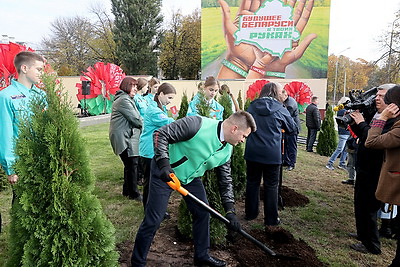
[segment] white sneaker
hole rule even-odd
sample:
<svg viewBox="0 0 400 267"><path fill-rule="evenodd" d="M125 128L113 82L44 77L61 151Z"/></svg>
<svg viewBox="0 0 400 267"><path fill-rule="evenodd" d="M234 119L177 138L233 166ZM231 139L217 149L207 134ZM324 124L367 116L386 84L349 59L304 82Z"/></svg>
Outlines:
<svg viewBox="0 0 400 267"><path fill-rule="evenodd" d="M332 165L328 164L327 163L326 168L330 170L334 170L334 167Z"/></svg>

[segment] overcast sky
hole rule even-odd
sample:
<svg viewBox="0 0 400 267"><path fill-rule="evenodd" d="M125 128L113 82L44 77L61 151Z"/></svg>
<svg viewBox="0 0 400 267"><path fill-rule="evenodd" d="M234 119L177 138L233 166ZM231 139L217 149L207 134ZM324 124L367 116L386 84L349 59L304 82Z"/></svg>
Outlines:
<svg viewBox="0 0 400 267"><path fill-rule="evenodd" d="M379 44L376 42L384 31L390 31L392 23L395 18L395 11L400 9L400 0L331 0L331 13L329 53L342 54L349 57L354 60L358 58L363 58L367 60L375 60L383 53L379 49ZM0 35L6 35L14 37L16 41L26 41L33 48L39 44L43 36L49 35L50 24L58 16L68 17L77 15L88 16L88 11L91 4L96 3L103 4L109 11L111 8L111 0L69 0L65 1L53 0L26 0L22 1L10 0L0 0ZM163 0L163 13L167 20L170 18L173 10L181 9L184 14L188 14L196 8L200 8L200 0Z"/></svg>

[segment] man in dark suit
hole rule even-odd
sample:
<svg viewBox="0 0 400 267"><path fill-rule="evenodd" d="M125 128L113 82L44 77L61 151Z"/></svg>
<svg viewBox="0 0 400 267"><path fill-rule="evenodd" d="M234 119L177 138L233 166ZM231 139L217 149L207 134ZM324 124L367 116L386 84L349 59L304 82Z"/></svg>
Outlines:
<svg viewBox="0 0 400 267"><path fill-rule="evenodd" d="M306 147L307 152L313 152L313 146L317 136L317 131L321 130L320 129L321 123L320 113L318 107L317 108L318 102L318 97L313 95L311 103L306 109L306 126L308 130L307 136Z"/></svg>
<svg viewBox="0 0 400 267"><path fill-rule="evenodd" d="M297 127L296 131L291 134L286 134L285 136L284 159L283 158L284 163L287 167L287 170L290 171L294 169L296 161L297 155L297 138L300 131L301 127L299 116L299 112L297 103L295 99L287 94L287 91L283 89L282 91L283 99L283 103L289 112L295 123L296 123Z"/></svg>

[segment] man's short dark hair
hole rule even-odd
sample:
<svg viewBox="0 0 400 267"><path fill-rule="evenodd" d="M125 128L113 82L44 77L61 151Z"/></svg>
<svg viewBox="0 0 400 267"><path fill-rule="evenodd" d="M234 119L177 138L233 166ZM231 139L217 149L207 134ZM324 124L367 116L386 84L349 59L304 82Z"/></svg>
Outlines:
<svg viewBox="0 0 400 267"><path fill-rule="evenodd" d="M256 123L253 117L250 113L241 110L234 113L226 119L227 122L234 125L238 125L239 128L244 129L250 128L251 130L251 132L255 132L257 128L256 125Z"/></svg>
<svg viewBox="0 0 400 267"><path fill-rule="evenodd" d="M15 56L14 61L14 65L18 73L20 73L21 69L21 66L25 64L26 65L30 67L31 66L37 61L45 62L44 58L40 55L33 52L27 51L22 51Z"/></svg>

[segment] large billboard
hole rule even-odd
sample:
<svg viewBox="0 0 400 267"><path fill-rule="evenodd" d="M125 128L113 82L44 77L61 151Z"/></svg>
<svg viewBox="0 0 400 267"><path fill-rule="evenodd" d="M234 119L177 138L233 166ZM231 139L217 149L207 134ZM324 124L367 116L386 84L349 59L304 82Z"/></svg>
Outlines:
<svg viewBox="0 0 400 267"><path fill-rule="evenodd" d="M255 79L266 78L275 79L279 78L294 79L327 79L329 27L330 1L324 0L303 0L299 1L293 0L289 1L275 0L220 0L216 1L202 0L202 78L209 76L214 76L220 79Z"/></svg>

